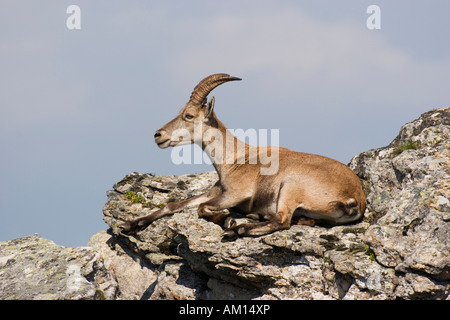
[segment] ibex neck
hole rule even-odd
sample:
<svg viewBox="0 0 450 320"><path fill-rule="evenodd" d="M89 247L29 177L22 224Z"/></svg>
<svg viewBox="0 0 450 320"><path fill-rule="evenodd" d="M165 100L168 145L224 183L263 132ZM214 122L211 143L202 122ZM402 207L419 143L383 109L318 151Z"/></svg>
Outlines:
<svg viewBox="0 0 450 320"><path fill-rule="evenodd" d="M226 170L231 168L239 163L238 155L244 156L248 155L249 145L238 139L230 132L222 122L217 119L214 114L214 125L207 129L204 134L202 141L202 149L209 157L220 177L224 174ZM242 152L237 152L239 150Z"/></svg>

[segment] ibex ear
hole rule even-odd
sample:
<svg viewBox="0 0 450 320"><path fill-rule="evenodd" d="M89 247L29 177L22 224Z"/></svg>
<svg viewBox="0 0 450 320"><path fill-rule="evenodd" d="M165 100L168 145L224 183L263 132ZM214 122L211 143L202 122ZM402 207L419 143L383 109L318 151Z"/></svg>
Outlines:
<svg viewBox="0 0 450 320"><path fill-rule="evenodd" d="M205 119L209 119L212 116L215 102L215 97L213 96L206 105L205 114Z"/></svg>

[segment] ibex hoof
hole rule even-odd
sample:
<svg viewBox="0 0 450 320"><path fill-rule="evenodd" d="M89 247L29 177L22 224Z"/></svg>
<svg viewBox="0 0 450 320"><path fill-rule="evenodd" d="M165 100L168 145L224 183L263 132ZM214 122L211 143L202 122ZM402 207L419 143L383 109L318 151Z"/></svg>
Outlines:
<svg viewBox="0 0 450 320"><path fill-rule="evenodd" d="M254 220L258 220L260 219L260 215L259 214L251 213L249 214L248 215L247 213L246 218Z"/></svg>
<svg viewBox="0 0 450 320"><path fill-rule="evenodd" d="M122 229L122 233L125 234L134 234L143 228L139 225L139 221L138 220L134 220L132 221L126 221L118 226L118 228Z"/></svg>
<svg viewBox="0 0 450 320"><path fill-rule="evenodd" d="M228 229L224 231L223 234L222 242L231 241L236 240L238 237L237 233L235 231L231 229Z"/></svg>
<svg viewBox="0 0 450 320"><path fill-rule="evenodd" d="M131 223L128 221L122 223L117 226L120 230L121 228L121 232L125 233L129 233L131 230Z"/></svg>
<svg viewBox="0 0 450 320"><path fill-rule="evenodd" d="M223 224L223 228L226 229L230 229L236 226L237 225L235 219L231 217L227 217L224 222Z"/></svg>

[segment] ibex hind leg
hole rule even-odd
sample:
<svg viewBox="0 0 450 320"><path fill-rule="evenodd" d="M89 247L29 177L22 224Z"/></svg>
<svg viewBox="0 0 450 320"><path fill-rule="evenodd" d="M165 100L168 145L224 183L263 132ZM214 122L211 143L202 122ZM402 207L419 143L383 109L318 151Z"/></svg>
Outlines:
<svg viewBox="0 0 450 320"><path fill-rule="evenodd" d="M349 223L359 220L362 216L357 201L353 198L348 198L347 200L337 201L331 201L326 205L318 208L304 207L301 205L297 208L294 214L294 219L299 216L297 224L300 224L313 226L315 221L317 223L331 226Z"/></svg>
<svg viewBox="0 0 450 320"><path fill-rule="evenodd" d="M359 210L357 202L354 198L350 198L345 201L339 201L331 202L330 205L335 210L335 214L331 222L334 224L343 224L353 222L358 220L362 217L363 213Z"/></svg>

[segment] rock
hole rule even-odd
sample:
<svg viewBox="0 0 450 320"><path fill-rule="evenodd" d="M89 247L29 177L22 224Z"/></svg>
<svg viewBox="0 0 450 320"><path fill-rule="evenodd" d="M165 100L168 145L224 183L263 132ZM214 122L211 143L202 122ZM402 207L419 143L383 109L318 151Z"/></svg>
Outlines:
<svg viewBox="0 0 450 320"><path fill-rule="evenodd" d="M221 242L223 230L219 226L198 217L196 207L191 207L156 221L135 236L122 234L119 226L122 222L147 214L164 206L169 202L184 199L209 190L217 180L217 174L213 172L178 176L156 176L149 174L132 173L117 183L107 192L108 200L103 209L104 219L110 228L93 236L85 248L63 248L36 235L0 243L0 299L260 299L449 299L450 279L450 200L450 108L433 110L401 128L399 135L387 147L367 151L353 158L349 165L361 179L367 198L367 209L362 220L353 224L332 227L319 225L314 227L294 225L289 229L258 237L239 238L230 242ZM235 213L231 212L240 224L249 220Z"/></svg>
<svg viewBox="0 0 450 320"><path fill-rule="evenodd" d="M35 234L22 238L0 243L0 300L9 299L59 300L64 299L114 299L115 284L110 274L98 259L96 251L89 247L67 248L58 245Z"/></svg>
<svg viewBox="0 0 450 320"><path fill-rule="evenodd" d="M88 244L97 254L97 259L102 262L105 268L111 272L116 283L116 291L113 299L122 300L122 299L133 300L140 299L145 293L148 288L156 280L157 276L155 268L138 255L122 245L110 234L106 231L102 231L93 236L90 240Z"/></svg>
<svg viewBox="0 0 450 320"><path fill-rule="evenodd" d="M411 272L428 276L434 280L447 282L450 278L450 228L448 222L449 211L447 205L450 194L450 112L448 108L429 111L417 120L403 126L397 138L387 147L366 152L352 159L351 166L362 179L368 193L367 199L370 215L378 219L368 229L366 233L367 240L379 263L386 267L394 268L399 274Z"/></svg>

